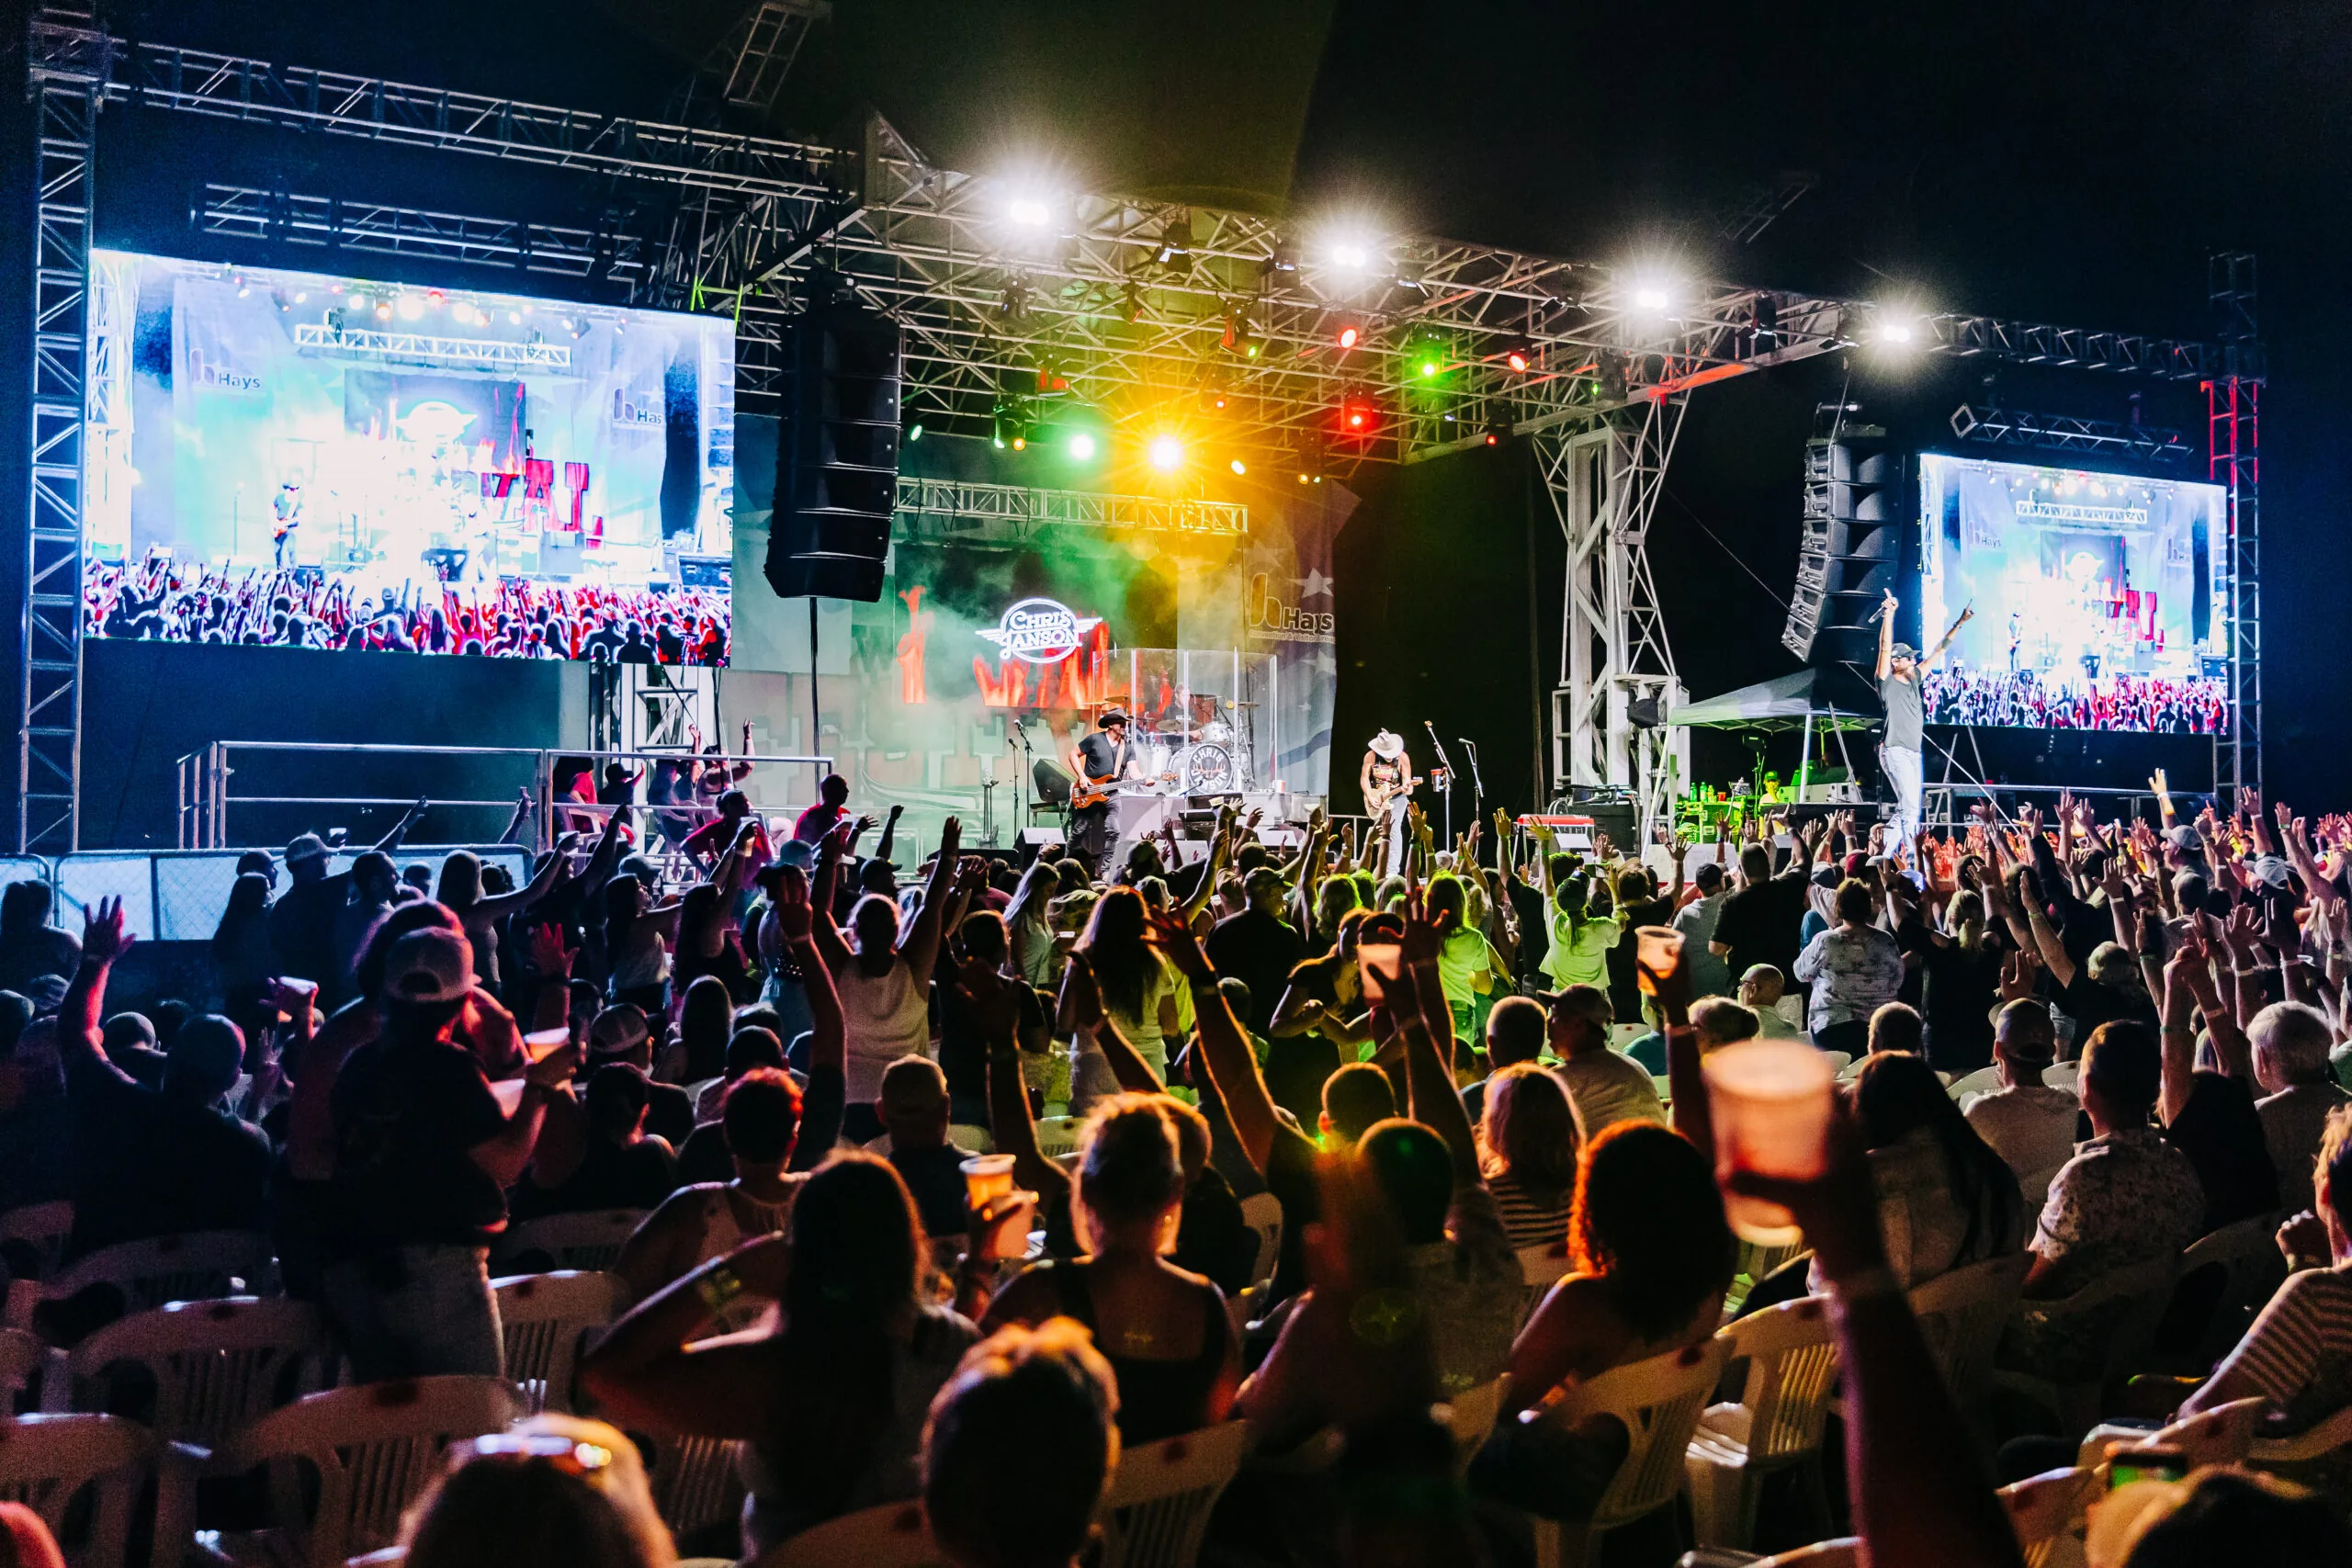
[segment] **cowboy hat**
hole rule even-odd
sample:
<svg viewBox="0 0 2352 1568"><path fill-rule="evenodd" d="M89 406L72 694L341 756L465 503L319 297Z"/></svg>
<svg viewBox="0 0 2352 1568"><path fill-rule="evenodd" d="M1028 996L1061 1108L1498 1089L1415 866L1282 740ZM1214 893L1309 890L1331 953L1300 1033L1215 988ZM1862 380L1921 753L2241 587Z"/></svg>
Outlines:
<svg viewBox="0 0 2352 1568"><path fill-rule="evenodd" d="M1394 732L1384 729L1374 736L1368 744L1373 754L1385 760L1393 760L1402 755L1405 746L1402 738Z"/></svg>

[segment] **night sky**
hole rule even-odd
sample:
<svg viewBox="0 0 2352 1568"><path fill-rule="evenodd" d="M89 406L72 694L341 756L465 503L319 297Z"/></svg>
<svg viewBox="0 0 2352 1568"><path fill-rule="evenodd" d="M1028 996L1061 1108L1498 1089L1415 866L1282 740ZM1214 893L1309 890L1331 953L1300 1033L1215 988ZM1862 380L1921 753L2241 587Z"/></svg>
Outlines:
<svg viewBox="0 0 2352 1568"><path fill-rule="evenodd" d="M839 0L796 66L774 129L842 137L871 104L947 164L984 170L1040 152L1101 186L1310 214L1336 204L1377 210L1399 228L1608 262L1659 255L1712 276L2117 330L2206 334L2206 254L2219 248L2258 253L2271 373L2264 433L2268 772L2274 789L2316 811L2344 805L2342 712L2352 681L2333 643L2347 463L2334 433L2352 412L2352 380L2333 356L2348 333L2343 294L2352 17L2331 4L1637 6L1459 0L1446 6L1225 0L1149 7L1082 0ZM1797 468L1815 402L1842 389L1916 445L1949 446L1951 407L1991 395L2014 407L2121 421L2136 387L2149 422L2202 433L2196 389L1942 360L1905 371L1827 358L1698 394L1651 545L1680 672L1697 696L1793 668L1777 643L1796 545ZM1340 757L1380 724L1409 733L1438 706L1487 750L1489 791L1520 805L1531 793L1525 453L1500 452L1362 477L1367 502L1340 544ZM144 36L564 103L656 114L732 0L299 7L215 0L121 7L117 27ZM479 194L497 181L534 217L580 200L531 171L446 157L387 167L423 206L445 181ZM2132 742L2069 752L2032 736L1992 761L1995 773L2120 782L2146 760ZM1719 242L1711 219L1748 187L1798 170L1818 185L1752 246ZM1558 569L1539 559L1540 688L1552 682ZM331 181L347 142L292 153L301 186ZM1723 778L1745 755L1727 741L1700 753L1702 775ZM152 199L184 213L186 190L159 176Z"/></svg>

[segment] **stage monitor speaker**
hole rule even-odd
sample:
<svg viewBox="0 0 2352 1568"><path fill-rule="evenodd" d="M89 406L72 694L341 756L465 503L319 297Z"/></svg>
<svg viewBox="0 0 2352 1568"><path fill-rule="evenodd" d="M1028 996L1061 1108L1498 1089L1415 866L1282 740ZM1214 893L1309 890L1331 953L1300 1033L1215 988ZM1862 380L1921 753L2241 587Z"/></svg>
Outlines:
<svg viewBox="0 0 2352 1568"><path fill-rule="evenodd" d="M764 574L776 593L875 602L880 598L898 485L902 330L891 320L841 299L815 303L792 329L792 374L785 428L780 440L775 510Z"/></svg>

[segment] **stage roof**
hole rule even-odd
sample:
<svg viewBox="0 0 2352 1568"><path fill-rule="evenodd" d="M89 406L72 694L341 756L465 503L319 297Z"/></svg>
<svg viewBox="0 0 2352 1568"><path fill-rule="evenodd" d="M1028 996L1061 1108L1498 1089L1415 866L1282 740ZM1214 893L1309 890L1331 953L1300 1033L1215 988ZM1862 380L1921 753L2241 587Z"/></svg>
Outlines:
<svg viewBox="0 0 2352 1568"><path fill-rule="evenodd" d="M1815 729L1866 730L1879 725L1883 712L1857 678L1840 672L1807 670L1739 688L1677 708L1666 721L1669 726L1790 732L1804 728L1809 717Z"/></svg>

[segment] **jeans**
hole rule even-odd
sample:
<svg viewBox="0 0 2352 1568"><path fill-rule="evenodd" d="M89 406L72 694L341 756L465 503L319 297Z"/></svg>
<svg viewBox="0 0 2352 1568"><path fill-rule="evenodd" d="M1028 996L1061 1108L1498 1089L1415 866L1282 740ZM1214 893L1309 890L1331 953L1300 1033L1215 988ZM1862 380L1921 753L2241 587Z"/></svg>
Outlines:
<svg viewBox="0 0 2352 1568"><path fill-rule="evenodd" d="M1385 807L1389 831L1384 863L1380 869L1382 875L1399 875L1403 874L1410 846L1408 814L1409 798L1401 793Z"/></svg>
<svg viewBox="0 0 2352 1568"><path fill-rule="evenodd" d="M486 1248L446 1244L396 1246L364 1258L329 1264L322 1273L322 1303L350 1361L354 1382L363 1382L441 1374L503 1376L503 1334L488 1275Z"/></svg>
<svg viewBox="0 0 2352 1568"><path fill-rule="evenodd" d="M1915 857L1915 842L1922 827L1923 759L1918 750L1886 746L1882 752L1885 773L1895 792L1895 845L1890 845L1890 858L1903 863Z"/></svg>

